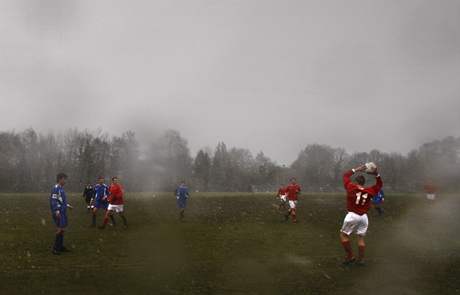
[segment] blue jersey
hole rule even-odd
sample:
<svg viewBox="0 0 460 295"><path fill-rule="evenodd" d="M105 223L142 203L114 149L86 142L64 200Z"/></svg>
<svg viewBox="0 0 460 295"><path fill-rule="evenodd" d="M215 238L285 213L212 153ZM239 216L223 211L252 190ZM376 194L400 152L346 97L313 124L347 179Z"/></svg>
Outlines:
<svg viewBox="0 0 460 295"><path fill-rule="evenodd" d="M373 204L378 205L383 203L384 201L384 192L382 189L377 195L373 197L372 202L373 200Z"/></svg>
<svg viewBox="0 0 460 295"><path fill-rule="evenodd" d="M176 190L176 197L179 199L185 199L189 197L189 190L187 186L185 185L180 185Z"/></svg>
<svg viewBox="0 0 460 295"><path fill-rule="evenodd" d="M189 197L189 190L187 186L185 185L180 185L176 190L175 192L177 200L177 206L181 209L185 209L185 208L187 205L187 200Z"/></svg>
<svg viewBox="0 0 460 295"><path fill-rule="evenodd" d="M94 197L96 201L102 201L108 197L109 195L109 189L107 185L105 184L98 184L94 186Z"/></svg>
<svg viewBox="0 0 460 295"><path fill-rule="evenodd" d="M107 199L109 195L109 187L105 184L96 184L94 187L94 195L95 207L99 209L101 208L105 208L105 210L108 206L108 199Z"/></svg>
<svg viewBox="0 0 460 295"><path fill-rule="evenodd" d="M67 208L68 206L66 194L62 186L57 184L51 189L50 202L50 207L52 216L54 221L58 227L63 228L67 226ZM56 213L59 213L60 217L58 218L56 217Z"/></svg>

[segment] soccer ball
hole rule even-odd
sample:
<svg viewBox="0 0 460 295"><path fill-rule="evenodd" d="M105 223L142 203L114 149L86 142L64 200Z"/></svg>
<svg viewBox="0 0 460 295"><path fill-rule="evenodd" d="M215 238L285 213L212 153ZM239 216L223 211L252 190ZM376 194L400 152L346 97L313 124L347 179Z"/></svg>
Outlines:
<svg viewBox="0 0 460 295"><path fill-rule="evenodd" d="M376 171L377 167L377 165L376 164L372 162L369 162L365 164L366 168L366 173L372 173Z"/></svg>

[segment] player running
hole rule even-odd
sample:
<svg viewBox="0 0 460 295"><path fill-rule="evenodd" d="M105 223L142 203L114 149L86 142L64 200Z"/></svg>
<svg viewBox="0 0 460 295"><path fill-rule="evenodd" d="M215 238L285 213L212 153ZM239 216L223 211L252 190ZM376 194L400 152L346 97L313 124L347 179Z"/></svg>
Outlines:
<svg viewBox="0 0 460 295"><path fill-rule="evenodd" d="M282 186L281 186L278 191L277 196L279 199L279 205L278 210L281 212L285 212L283 211L287 210L288 201L287 196L287 192L286 187Z"/></svg>
<svg viewBox="0 0 460 295"><path fill-rule="evenodd" d="M177 206L179 210L179 220L182 222L185 216L185 210L187 205L187 201L190 196L188 187L186 185L184 181L183 181L176 190L175 193L177 201Z"/></svg>
<svg viewBox="0 0 460 295"><path fill-rule="evenodd" d="M67 179L67 175L63 173L59 173L56 178L57 178L57 184L52 188L49 201L50 201L50 205L51 213L52 217L57 229L56 232L55 240L52 252L55 255L59 255L63 252L67 252L69 251L64 245L64 233L66 228L68 224L67 213L67 208L72 208L67 202L66 194L63 188L65 184Z"/></svg>
<svg viewBox="0 0 460 295"><path fill-rule="evenodd" d="M109 203L108 204L109 188L105 183L105 179L103 176L99 176L97 182L97 183L94 187L94 202L93 206L94 206L92 213L92 222L91 226L96 228L96 222L97 214L98 210L102 210L107 211ZM113 225L115 225L114 219L112 215L110 217L112 221Z"/></svg>
<svg viewBox="0 0 460 295"><path fill-rule="evenodd" d="M433 180L428 180L426 184L424 185L424 189L426 194L426 198L431 201L434 201L436 198L436 194L438 189Z"/></svg>
<svg viewBox="0 0 460 295"><path fill-rule="evenodd" d="M356 184L352 182L351 178L355 173L364 172L368 169L365 164L361 166L346 172L343 177L344 186L347 193L347 207L348 213L345 218L343 226L341 230L340 237L342 245L347 255L343 264L346 266L355 262L356 260L353 254L352 248L350 240L350 235L355 232L358 236L358 246L359 250L358 265L364 265L365 245L366 247L364 238L368 229L368 219L367 212L369 211L371 199L381 191L383 183L376 167L373 171L367 173L376 176L376 185L369 187L364 187L365 183L365 177L361 174L355 177Z"/></svg>
<svg viewBox="0 0 460 295"><path fill-rule="evenodd" d="M85 197L85 201L87 206L87 210L90 211L91 209L92 204L94 196L94 189L92 185L91 184L87 184L84 189L83 194L84 199Z"/></svg>
<svg viewBox="0 0 460 295"><path fill-rule="evenodd" d="M104 229L108 223L109 218L113 218L113 214L116 213L120 216L126 229L127 225L127 220L124 214L124 201L123 197L124 193L124 190L121 184L119 184L117 177L112 177L112 182L109 188L109 192L108 203L109 201L108 209L104 218L103 225L99 228Z"/></svg>
<svg viewBox="0 0 460 295"><path fill-rule="evenodd" d="M285 215L286 221L290 218L288 217L291 216L292 220L293 223L297 223L296 210L298 201L298 197L301 191L301 189L300 185L296 183L296 179L291 177L290 184L286 187L286 191L289 207L288 213Z"/></svg>

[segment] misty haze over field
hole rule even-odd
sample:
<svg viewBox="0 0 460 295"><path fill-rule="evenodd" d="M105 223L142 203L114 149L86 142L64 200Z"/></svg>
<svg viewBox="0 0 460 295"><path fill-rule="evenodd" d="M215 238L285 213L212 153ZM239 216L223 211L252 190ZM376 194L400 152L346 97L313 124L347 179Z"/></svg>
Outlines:
<svg viewBox="0 0 460 295"><path fill-rule="evenodd" d="M405 152L425 142L451 135L460 136L460 1L387 0L383 1L200 1L118 1L2 0L0 4L0 130L20 130L30 127L43 131L73 128L101 129L118 134L132 128L144 140L166 129L177 129L189 142L192 151L223 141L232 146L246 147L255 152L260 150L281 163L291 163L306 144L319 143L343 147L351 151L363 151L375 148L385 151Z"/></svg>

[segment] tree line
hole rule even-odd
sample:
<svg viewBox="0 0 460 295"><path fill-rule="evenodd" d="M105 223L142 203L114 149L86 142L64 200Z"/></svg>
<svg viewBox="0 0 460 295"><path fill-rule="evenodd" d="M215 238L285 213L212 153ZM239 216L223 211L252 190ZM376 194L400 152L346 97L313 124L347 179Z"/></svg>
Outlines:
<svg viewBox="0 0 460 295"><path fill-rule="evenodd" d="M20 132L10 131L0 132L0 192L47 192L55 180L55 173L63 171L70 176L68 189L72 191L80 191L85 184L94 182L99 175L108 176L119 175L128 191L172 191L179 181L186 180L194 191L250 192L275 191L278 186L286 183L291 176L295 176L307 192L333 192L342 190L342 175L345 170L368 161L375 161L379 165L387 191L411 192L420 191L427 180L434 180L444 191L460 190L460 138L450 137L424 144L407 154L387 153L376 150L349 154L345 149L318 144L310 144L300 151L296 160L289 166L281 166L261 152L254 155L247 149L228 146L221 141L214 149L201 149L192 157L187 141L176 130L168 130L145 146L141 146L134 132L128 131L117 137L104 132L72 129L62 133L40 133L30 128Z"/></svg>

